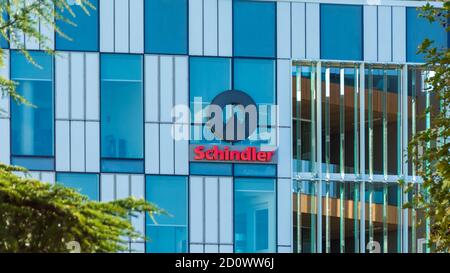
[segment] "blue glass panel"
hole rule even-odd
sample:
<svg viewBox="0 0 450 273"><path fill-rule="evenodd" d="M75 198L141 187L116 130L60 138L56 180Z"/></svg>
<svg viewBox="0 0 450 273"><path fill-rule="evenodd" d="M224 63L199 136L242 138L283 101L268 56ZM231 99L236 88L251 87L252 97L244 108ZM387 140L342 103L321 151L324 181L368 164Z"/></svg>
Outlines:
<svg viewBox="0 0 450 273"><path fill-rule="evenodd" d="M190 174L193 175L207 175L226 176L231 176L232 174L232 164L222 163L190 163Z"/></svg>
<svg viewBox="0 0 450 273"><path fill-rule="evenodd" d="M247 93L258 105L263 104L275 104L275 61L271 60L251 59L234 59L234 89L240 90Z"/></svg>
<svg viewBox="0 0 450 273"><path fill-rule="evenodd" d="M272 2L237 1L236 1L233 1L233 46L234 56L257 57L275 57L276 33L276 21L275 17L276 13L276 3Z"/></svg>
<svg viewBox="0 0 450 273"><path fill-rule="evenodd" d="M275 177L276 175L276 165L269 164L265 165L259 164L235 164L234 167L234 174L235 176L239 176L270 177Z"/></svg>
<svg viewBox="0 0 450 273"><path fill-rule="evenodd" d="M128 159L102 159L101 162L101 171L104 172L130 173L143 173L144 171L144 160Z"/></svg>
<svg viewBox="0 0 450 273"><path fill-rule="evenodd" d="M420 11L412 7L407 7L407 36L406 53L408 62L424 62L424 54L416 54L419 46L427 38L430 40L434 41L433 46L439 48L448 46L447 43L448 37L446 32L444 28L437 22L430 23L426 18L419 17Z"/></svg>
<svg viewBox="0 0 450 273"><path fill-rule="evenodd" d="M187 0L153 0L151 1L145 1L145 53L151 53L176 54L187 54Z"/></svg>
<svg viewBox="0 0 450 273"><path fill-rule="evenodd" d="M320 4L321 12L321 23L320 27L321 31L320 35L321 47L321 59L346 60L362 60L363 35L362 32L362 6L358 5Z"/></svg>
<svg viewBox="0 0 450 273"><path fill-rule="evenodd" d="M98 37L99 33L98 4L98 0L88 0L95 8L95 9L85 6L88 12L87 14L76 1L70 0L66 0L75 16L72 16L66 9L61 14L76 24L76 27L60 20L56 20L56 24L62 32L73 40L69 40L56 33L55 36L55 46L57 50L66 50L89 51L98 51L99 45Z"/></svg>
<svg viewBox="0 0 450 273"><path fill-rule="evenodd" d="M147 231L146 235L151 240L146 243L147 252L157 253L166 252L173 252L178 253L183 252L187 252L187 210L188 206L187 199L187 177L179 176L146 176L146 200L151 202L162 208L170 214L170 216L165 215L155 216L156 224L147 216L146 221Z"/></svg>
<svg viewBox="0 0 450 273"><path fill-rule="evenodd" d="M106 54L101 56L101 152L102 158L133 159L139 159L143 158L143 107L142 60L141 56L133 55L116 55Z"/></svg>
<svg viewBox="0 0 450 273"><path fill-rule="evenodd" d="M24 167L30 170L45 171L49 171L54 170L54 158L50 157L24 157L12 156L11 160L11 164Z"/></svg>
<svg viewBox="0 0 450 273"><path fill-rule="evenodd" d="M241 253L268 252L276 252L276 216L275 179L247 179L235 178L235 202L234 206L235 228L235 253Z"/></svg>
<svg viewBox="0 0 450 273"><path fill-rule="evenodd" d="M17 92L29 101L34 107L28 106L23 104L19 105L11 99L11 123L12 155L47 156L54 156L53 142L54 122L53 117L54 113L53 104L52 57L42 52L30 52L31 56L43 69L39 68L30 64L22 54L16 51L11 51L11 79L18 83Z"/></svg>
<svg viewBox="0 0 450 273"><path fill-rule="evenodd" d="M92 200L99 200L99 179L97 174L90 174L68 173L57 173L56 179L57 183L74 189L80 192L81 194L86 195Z"/></svg>
<svg viewBox="0 0 450 273"><path fill-rule="evenodd" d="M200 110L211 102L215 96L224 91L231 89L231 60L227 58L192 57L190 59L190 103L191 111ZM200 99L202 100L202 105L199 104L194 106L194 101Z"/></svg>
<svg viewBox="0 0 450 273"><path fill-rule="evenodd" d="M233 76L234 80L234 89L236 89L244 92L251 96L257 105L259 111L266 109L266 114L258 113L258 125L263 127L258 128L256 132L248 139L239 143L243 145L251 145L270 144L275 142L276 130L264 126L275 125L275 108L272 107L276 102L275 95L276 86L275 77L275 63L273 60L249 59L235 59ZM263 105L267 107L262 108Z"/></svg>

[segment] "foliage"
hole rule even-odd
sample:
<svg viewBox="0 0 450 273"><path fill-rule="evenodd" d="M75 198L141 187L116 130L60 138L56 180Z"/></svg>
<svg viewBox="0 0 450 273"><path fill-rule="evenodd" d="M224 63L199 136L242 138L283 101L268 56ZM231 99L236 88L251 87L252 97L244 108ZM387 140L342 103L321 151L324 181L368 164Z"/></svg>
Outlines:
<svg viewBox="0 0 450 273"><path fill-rule="evenodd" d="M425 39L417 52L425 54L426 64L424 70L435 72L426 80L427 90L441 105L431 105L425 110L425 115L433 115L430 128L415 135L409 145L409 152L417 170L417 174L423 178L423 192L419 192L409 205L423 211L430 222L430 235L429 246L440 252L450 252L450 246L450 103L450 52L448 48L438 48L430 39ZM450 29L449 20L450 1L443 4L443 8L436 8L428 4L421 8L421 16L432 22L439 22L448 33Z"/></svg>
<svg viewBox="0 0 450 273"><path fill-rule="evenodd" d="M43 50L50 54L56 54L51 46L51 37L46 36L40 32L40 27L44 27L55 30L56 34L69 40L73 39L66 35L58 26L55 22L58 21L76 27L76 23L70 18L75 18L75 14L72 9L67 0L2 0L0 3L0 38L5 39L11 45L22 53L28 60L32 64L39 67L39 64L35 62L25 47L24 35L29 40L36 41ZM0 75L0 87L1 91L0 96L10 96L15 102L31 105L25 98L16 93L16 83ZM96 9L89 0L70 0L83 9L88 16L91 10ZM4 50L0 48L0 67L4 67Z"/></svg>
<svg viewBox="0 0 450 273"><path fill-rule="evenodd" d="M27 172L22 168L0 164L0 252L69 252L66 243L73 241L79 242L82 252L115 252L127 249L125 243L130 239L143 239L142 235L135 232L130 222L130 217L135 217L138 212L146 212L151 217L165 212L154 205L141 199L129 198L108 202L91 201L85 196L72 189L57 184L53 185L36 180L29 177L22 178L12 172Z"/></svg>

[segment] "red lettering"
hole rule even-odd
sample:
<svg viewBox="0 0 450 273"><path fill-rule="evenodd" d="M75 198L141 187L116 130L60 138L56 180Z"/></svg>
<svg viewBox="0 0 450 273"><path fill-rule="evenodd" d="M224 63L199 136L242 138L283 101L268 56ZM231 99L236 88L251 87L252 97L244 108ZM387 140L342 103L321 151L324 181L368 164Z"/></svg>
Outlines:
<svg viewBox="0 0 450 273"><path fill-rule="evenodd" d="M194 153L196 154L194 157L195 160L202 160L204 158L204 154L203 149L204 151L204 146L198 146L194 149Z"/></svg>
<svg viewBox="0 0 450 273"><path fill-rule="evenodd" d="M215 145L210 149L205 150L205 146L201 145L202 146L197 146L194 150L195 155L194 160L220 161L244 161L267 162L271 162L275 151L257 151L257 147L248 147L244 150L241 151L237 150L231 150L226 145L222 150L219 146Z"/></svg>

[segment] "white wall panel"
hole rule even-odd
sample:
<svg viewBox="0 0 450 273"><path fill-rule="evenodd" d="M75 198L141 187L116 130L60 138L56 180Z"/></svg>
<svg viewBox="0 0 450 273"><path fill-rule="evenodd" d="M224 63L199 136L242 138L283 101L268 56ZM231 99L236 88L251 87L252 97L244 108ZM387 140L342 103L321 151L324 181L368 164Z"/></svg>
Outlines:
<svg viewBox="0 0 450 273"><path fill-rule="evenodd" d="M115 179L113 174L101 174L100 186L100 190L101 196L100 200L106 202L111 201L115 199Z"/></svg>
<svg viewBox="0 0 450 273"><path fill-rule="evenodd" d="M292 31L292 59L305 59L306 43L305 37L306 33L305 8L305 3L292 3L292 20L291 18L292 27L291 25Z"/></svg>
<svg viewBox="0 0 450 273"><path fill-rule="evenodd" d="M218 212L219 214L218 204L219 200L218 199L219 195L218 188L219 190L218 183L218 177L206 177L205 180L205 195L204 193L205 201L204 207L205 213L205 243L218 243L218 236L219 238L218 229L219 217Z"/></svg>
<svg viewBox="0 0 450 273"><path fill-rule="evenodd" d="M278 170L278 177L291 177L291 163L292 165L291 158L292 160L291 153L291 132L290 128L279 128L278 131L278 166L277 164Z"/></svg>
<svg viewBox="0 0 450 273"><path fill-rule="evenodd" d="M0 162L7 164L10 164L10 120L5 118L0 118L0 140L1 138L0 145Z"/></svg>
<svg viewBox="0 0 450 273"><path fill-rule="evenodd" d="M203 53L203 9L202 0L190 0L189 3L189 55L202 55Z"/></svg>
<svg viewBox="0 0 450 273"><path fill-rule="evenodd" d="M3 50L3 64L4 64L0 69L0 76L6 79L10 79L10 69L9 65L10 61L10 55L9 50ZM0 112L0 118L7 118L11 115L9 114L10 108L10 100L9 96L3 96L0 92L0 109L4 112Z"/></svg>
<svg viewBox="0 0 450 273"><path fill-rule="evenodd" d="M143 175L131 175L131 191L130 195L135 197L138 198L145 198L144 190L145 188L144 181L145 179ZM145 234L145 214L143 213L139 213L138 212L137 217L132 217L131 220L133 225L137 232L142 233L140 234Z"/></svg>
<svg viewBox="0 0 450 273"><path fill-rule="evenodd" d="M154 55L146 55L145 58L145 116L147 122L154 122L159 121L159 57Z"/></svg>
<svg viewBox="0 0 450 273"><path fill-rule="evenodd" d="M219 253L219 245L215 244L211 245L205 245L204 249L205 249L204 253Z"/></svg>
<svg viewBox="0 0 450 273"><path fill-rule="evenodd" d="M100 21L100 52L114 52L114 1L110 0L100 0L100 7L99 11Z"/></svg>
<svg viewBox="0 0 450 273"><path fill-rule="evenodd" d="M175 95L174 93L175 99L175 105L184 105L189 106L189 102L188 85L189 81L188 76L188 58L186 57L175 57Z"/></svg>
<svg viewBox="0 0 450 273"><path fill-rule="evenodd" d="M70 137L71 143L70 142L71 153L70 151L71 165L71 171L81 172L85 171L85 133L84 122L80 121L71 121Z"/></svg>
<svg viewBox="0 0 450 273"><path fill-rule="evenodd" d="M218 47L219 53L218 51L219 56L232 56L232 39L233 41L232 34L232 0L218 0L218 26L219 30L218 37Z"/></svg>
<svg viewBox="0 0 450 273"><path fill-rule="evenodd" d="M278 249L278 253L292 253L292 251L291 247L279 246Z"/></svg>
<svg viewBox="0 0 450 273"><path fill-rule="evenodd" d="M193 177L191 176L189 181L190 185L189 196L189 238L191 243L203 243L203 220L204 222L203 213L203 181L202 177ZM191 253L193 250L191 244Z"/></svg>
<svg viewBox="0 0 450 273"><path fill-rule="evenodd" d="M42 35L48 39L48 41L47 42L42 44L40 48L42 50L44 50L46 45L48 47L51 49L54 49L54 27L50 24L47 23L42 20L40 20L40 31Z"/></svg>
<svg viewBox="0 0 450 273"><path fill-rule="evenodd" d="M115 177L115 184L116 188L115 197L117 199L122 199L130 196L130 176L127 174L116 174Z"/></svg>
<svg viewBox="0 0 450 273"><path fill-rule="evenodd" d="M204 13L203 11L204 19L203 25L204 35L204 55L211 56L217 56L218 52L218 4L217 0L211 0L207 1L203 2Z"/></svg>
<svg viewBox="0 0 450 273"><path fill-rule="evenodd" d="M145 126L145 173L154 174L159 174L159 162L160 164L159 155L159 124L151 124L147 123Z"/></svg>
<svg viewBox="0 0 450 273"><path fill-rule="evenodd" d="M378 61L383 62L388 62L392 61L392 15L390 6L379 6L378 9Z"/></svg>
<svg viewBox="0 0 450 273"><path fill-rule="evenodd" d="M25 45L26 49L31 50L39 50L39 45L38 40L28 35L25 35ZM32 23L33 27L39 31L39 18L35 15L31 15L31 19L32 17L34 22L37 18L37 21L34 23ZM25 0L25 4L26 6L34 4L37 0Z"/></svg>
<svg viewBox="0 0 450 273"><path fill-rule="evenodd" d="M171 110L173 106L174 95L174 68L173 57L169 56L164 56L160 58L160 93L159 91L160 97L160 122L172 122L173 120L171 116Z"/></svg>
<svg viewBox="0 0 450 273"><path fill-rule="evenodd" d="M233 245L220 245L219 248L219 252L222 253L233 253L234 249L233 251Z"/></svg>
<svg viewBox="0 0 450 273"><path fill-rule="evenodd" d="M306 3L306 58L315 60L320 58L320 4L316 3Z"/></svg>
<svg viewBox="0 0 450 273"><path fill-rule="evenodd" d="M65 121L55 120L55 157L56 171L70 171L70 126L69 121Z"/></svg>
<svg viewBox="0 0 450 273"><path fill-rule="evenodd" d="M277 54L278 58L291 58L291 3L287 2L278 2L277 5Z"/></svg>
<svg viewBox="0 0 450 273"><path fill-rule="evenodd" d="M175 174L182 175L188 175L189 173L189 141L187 140L174 140L175 152ZM182 125L184 129L183 130L189 131L189 125Z"/></svg>
<svg viewBox="0 0 450 273"><path fill-rule="evenodd" d="M70 107L69 106L70 89L69 68L69 62L70 58L69 53L65 52L58 52L55 58L55 119L68 119Z"/></svg>
<svg viewBox="0 0 450 273"><path fill-rule="evenodd" d="M160 124L160 137L159 135L160 141L160 174L174 174L174 143L172 135L173 124Z"/></svg>
<svg viewBox="0 0 450 273"><path fill-rule="evenodd" d="M291 60L277 60L277 92L278 114L278 125L280 126L291 127L291 117L292 109L291 105L292 101L292 92L291 67Z"/></svg>
<svg viewBox="0 0 450 273"><path fill-rule="evenodd" d="M131 253L145 253L145 243L130 243L130 247L131 249L130 248Z"/></svg>
<svg viewBox="0 0 450 273"><path fill-rule="evenodd" d="M394 62L406 62L406 7L392 7L392 13L393 11L392 20L392 31L393 35L392 39L393 54L392 58Z"/></svg>
<svg viewBox="0 0 450 273"><path fill-rule="evenodd" d="M84 96L84 77L85 73L84 68L84 54L80 53L72 52L70 55L70 83L71 119L84 119L84 103L85 99Z"/></svg>
<svg viewBox="0 0 450 273"><path fill-rule="evenodd" d="M129 52L129 0L115 0L114 15L115 15L114 22L115 33L114 36L114 42L115 52L125 53Z"/></svg>
<svg viewBox="0 0 450 273"><path fill-rule="evenodd" d="M232 178L225 177L221 177L219 180L219 190L220 194L219 199L219 209L220 209L219 213L220 217L219 218L220 238L219 242L222 244L227 244L225 243L232 244L233 242L233 205L234 207L233 200L234 202L233 195L233 187Z"/></svg>
<svg viewBox="0 0 450 273"><path fill-rule="evenodd" d="M190 247L189 252L192 253L204 253L204 245L202 244L198 245L200 244L190 244Z"/></svg>
<svg viewBox="0 0 450 273"><path fill-rule="evenodd" d="M99 172L100 170L100 140L100 122L86 122L85 129L86 144L85 148L86 152L86 172Z"/></svg>
<svg viewBox="0 0 450 273"><path fill-rule="evenodd" d="M45 182L47 182L51 184L55 184L55 172L42 172L41 171L39 180Z"/></svg>
<svg viewBox="0 0 450 273"><path fill-rule="evenodd" d="M367 61L377 61L377 52L378 48L377 41L377 6L373 5L372 6L364 5L363 8L363 25L364 29L363 30L364 60Z"/></svg>
<svg viewBox="0 0 450 273"><path fill-rule="evenodd" d="M130 24L129 28L130 32L129 36L130 42L130 53L144 53L144 7L143 0L129 0L130 15L129 22Z"/></svg>
<svg viewBox="0 0 450 273"><path fill-rule="evenodd" d="M277 184L277 228L278 236L277 234L278 241L278 245L282 245L284 246L291 245L292 221L291 222L292 214L292 207L291 202L292 198L291 187L291 179L278 179Z"/></svg>
<svg viewBox="0 0 450 273"><path fill-rule="evenodd" d="M100 117L99 110L99 53L85 53L85 85L86 107L85 105L86 111L85 118L89 120L99 120L99 115Z"/></svg>

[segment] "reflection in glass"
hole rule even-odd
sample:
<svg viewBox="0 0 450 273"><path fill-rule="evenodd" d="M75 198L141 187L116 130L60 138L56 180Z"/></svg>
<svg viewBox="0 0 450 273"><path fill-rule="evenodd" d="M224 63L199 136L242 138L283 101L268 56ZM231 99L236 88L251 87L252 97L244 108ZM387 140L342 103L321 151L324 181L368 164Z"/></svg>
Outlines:
<svg viewBox="0 0 450 273"><path fill-rule="evenodd" d="M358 82L359 71L357 66L343 67L345 66L336 67L325 65L322 69L322 157L324 165L322 169L328 173L353 173L357 174L358 150L358 118L359 114L358 107Z"/></svg>
<svg viewBox="0 0 450 273"><path fill-rule="evenodd" d="M178 253L187 252L188 235L187 226L188 219L187 214L188 203L187 200L187 178L182 176L146 176L146 199L167 211L171 215L155 215L156 224L150 217L146 216L146 234L149 238L146 244L147 252L156 253Z"/></svg>
<svg viewBox="0 0 450 273"><path fill-rule="evenodd" d="M52 157L54 153L53 139L54 133L53 85L53 72L52 57L44 52L30 52L31 58L43 68L32 65L19 51L11 51L11 79L18 83L17 89L17 93L23 97L36 107L16 103L11 98L11 152L13 156L29 156Z"/></svg>
<svg viewBox="0 0 450 273"><path fill-rule="evenodd" d="M316 85L315 81L316 77L316 69L314 65L307 65L303 66L295 66L294 73L292 78L293 82L293 133L293 152L295 164L294 165L294 169L298 172L314 172L315 163L315 112L315 95Z"/></svg>
<svg viewBox="0 0 450 273"><path fill-rule="evenodd" d="M401 70L398 68L392 68L372 66L368 65L365 72L366 84L365 109L366 127L365 138L366 136L366 173L370 175L395 175L399 174L401 161L401 153L400 110L401 100L399 99L401 82Z"/></svg>
<svg viewBox="0 0 450 273"><path fill-rule="evenodd" d="M142 57L135 55L102 54L101 60L101 155L103 159L143 159L143 99L142 66ZM108 166L108 171L113 171L114 167L110 170Z"/></svg>
<svg viewBox="0 0 450 273"><path fill-rule="evenodd" d="M257 179L237 178L235 181L235 188L234 192L235 196L234 212L235 224L234 230L235 250L236 253L264 253L276 251L276 214L275 179Z"/></svg>
<svg viewBox="0 0 450 273"><path fill-rule="evenodd" d="M99 201L99 178L97 174L77 173L57 173L56 178L57 183L74 189L80 192L80 193L89 197L89 199Z"/></svg>
<svg viewBox="0 0 450 273"><path fill-rule="evenodd" d="M316 253L316 230L317 228L316 223L317 219L316 200L316 182L312 181L302 181L294 181L293 205L294 213L294 252L299 253Z"/></svg>

